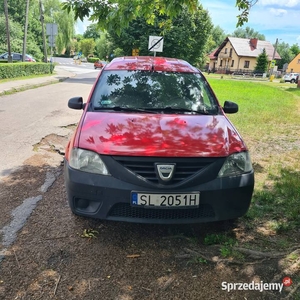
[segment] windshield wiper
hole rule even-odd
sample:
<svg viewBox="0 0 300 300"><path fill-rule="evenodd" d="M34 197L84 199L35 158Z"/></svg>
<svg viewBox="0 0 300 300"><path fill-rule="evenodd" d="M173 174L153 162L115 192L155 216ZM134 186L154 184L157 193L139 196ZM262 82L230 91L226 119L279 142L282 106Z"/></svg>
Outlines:
<svg viewBox="0 0 300 300"><path fill-rule="evenodd" d="M109 110L118 111L133 112L153 113L158 113L158 112L146 109L140 108L133 108L127 107L116 106L112 107L94 107L94 110Z"/></svg>
<svg viewBox="0 0 300 300"><path fill-rule="evenodd" d="M169 107L159 108L148 108L149 110L154 111L172 112L186 112L190 113L197 114L211 115L213 113L205 109L199 110L193 110L185 108L175 108L171 107L167 106Z"/></svg>

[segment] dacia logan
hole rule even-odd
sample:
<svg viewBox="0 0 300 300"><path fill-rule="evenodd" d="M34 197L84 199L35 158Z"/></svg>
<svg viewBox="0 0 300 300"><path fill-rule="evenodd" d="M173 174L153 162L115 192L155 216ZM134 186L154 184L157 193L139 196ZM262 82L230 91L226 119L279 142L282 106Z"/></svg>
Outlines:
<svg viewBox="0 0 300 300"><path fill-rule="evenodd" d="M69 99L68 106L73 109L82 109L83 113L73 136L66 148L64 164L65 183L69 205L73 213L77 215L101 219L132 222L169 224L176 223L196 223L235 219L244 215L249 208L254 186L254 173L248 149L237 130L229 120L227 114L238 112L238 104L226 100L221 107L216 96L201 71L184 60L160 57L135 57L117 57L101 69L88 98L84 104L82 96Z"/></svg>

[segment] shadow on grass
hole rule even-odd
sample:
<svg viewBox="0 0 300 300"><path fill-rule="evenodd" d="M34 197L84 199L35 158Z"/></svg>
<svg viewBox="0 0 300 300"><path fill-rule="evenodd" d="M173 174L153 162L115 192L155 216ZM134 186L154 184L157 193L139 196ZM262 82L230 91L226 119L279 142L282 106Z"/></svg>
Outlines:
<svg viewBox="0 0 300 300"><path fill-rule="evenodd" d="M272 222L274 231L279 232L284 230L293 229L300 225L300 172L289 168L281 168L278 176L269 175L269 179L273 181L274 183L273 187L269 189L256 192L254 194L252 203L246 218L263 220Z"/></svg>
<svg viewBox="0 0 300 300"><path fill-rule="evenodd" d="M287 91L300 96L300 88L297 88L297 86L292 86L294 87L290 87L286 88L286 92Z"/></svg>

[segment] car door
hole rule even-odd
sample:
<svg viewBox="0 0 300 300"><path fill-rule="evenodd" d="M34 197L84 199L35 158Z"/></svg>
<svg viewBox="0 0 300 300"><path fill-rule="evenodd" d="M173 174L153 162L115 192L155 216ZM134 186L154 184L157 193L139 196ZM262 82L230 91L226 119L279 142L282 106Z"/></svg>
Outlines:
<svg viewBox="0 0 300 300"><path fill-rule="evenodd" d="M14 60L21 61L22 61L22 55L18 53L15 53L14 56Z"/></svg>

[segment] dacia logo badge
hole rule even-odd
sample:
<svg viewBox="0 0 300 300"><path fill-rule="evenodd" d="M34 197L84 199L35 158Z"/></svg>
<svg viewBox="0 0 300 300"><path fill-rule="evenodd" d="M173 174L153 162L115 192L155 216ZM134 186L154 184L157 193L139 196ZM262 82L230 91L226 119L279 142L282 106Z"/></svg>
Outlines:
<svg viewBox="0 0 300 300"><path fill-rule="evenodd" d="M156 167L157 173L160 179L165 182L171 181L175 172L176 163L170 164L165 164L155 163Z"/></svg>

